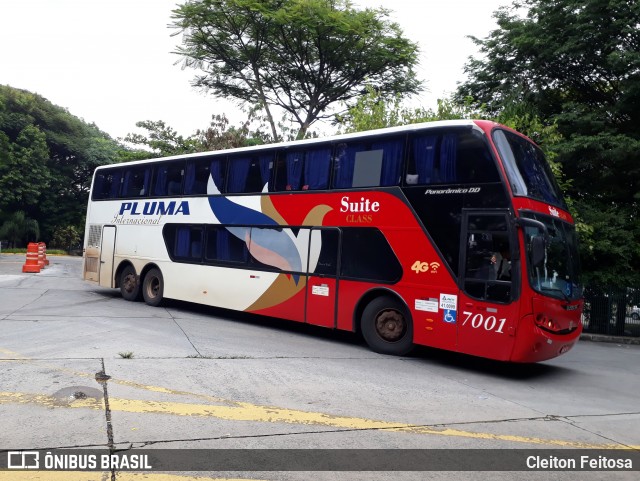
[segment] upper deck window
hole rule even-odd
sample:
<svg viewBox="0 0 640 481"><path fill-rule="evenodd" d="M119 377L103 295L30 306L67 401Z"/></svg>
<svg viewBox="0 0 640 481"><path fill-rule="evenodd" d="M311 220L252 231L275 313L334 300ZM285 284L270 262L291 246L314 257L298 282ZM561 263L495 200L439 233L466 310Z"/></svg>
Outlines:
<svg viewBox="0 0 640 481"><path fill-rule="evenodd" d="M220 192L226 193L224 179L226 174L227 162L225 157L219 156L211 158L188 160L186 168L184 192L187 195L202 195L207 194L207 189L210 177Z"/></svg>
<svg viewBox="0 0 640 481"><path fill-rule="evenodd" d="M116 198L118 197L122 180L124 169L105 169L96 171L92 193L93 195L93 200Z"/></svg>
<svg viewBox="0 0 640 481"><path fill-rule="evenodd" d="M552 172L541 150L531 142L520 136L504 130L496 130L493 134L494 140L503 160L513 194L517 196L525 196L566 208L566 206Z"/></svg>
<svg viewBox="0 0 640 481"><path fill-rule="evenodd" d="M184 162L180 161L169 163L157 164L154 169L152 195L157 196L178 196L182 194L182 186L184 171Z"/></svg>
<svg viewBox="0 0 640 481"><path fill-rule="evenodd" d="M404 137L393 137L391 138L381 138L375 141L367 141L341 142L336 147L334 159L334 173L333 188L339 188L386 186L400 185L404 147Z"/></svg>
<svg viewBox="0 0 640 481"><path fill-rule="evenodd" d="M329 178L331 154L330 146L326 145L319 148L299 149L282 152L278 159L275 189L281 191L320 190L329 188Z"/></svg>
<svg viewBox="0 0 640 481"><path fill-rule="evenodd" d="M227 180L227 192L232 193L257 193L263 191L265 185L270 184L272 175L273 165L273 154L268 152L262 155L244 155L231 158L229 162L229 168Z"/></svg>
<svg viewBox="0 0 640 481"><path fill-rule="evenodd" d="M481 133L471 129L439 131L434 130L414 135L410 141L409 162L406 180L406 185L453 184L470 184L499 182L500 179L496 165L491 155L486 141Z"/></svg>

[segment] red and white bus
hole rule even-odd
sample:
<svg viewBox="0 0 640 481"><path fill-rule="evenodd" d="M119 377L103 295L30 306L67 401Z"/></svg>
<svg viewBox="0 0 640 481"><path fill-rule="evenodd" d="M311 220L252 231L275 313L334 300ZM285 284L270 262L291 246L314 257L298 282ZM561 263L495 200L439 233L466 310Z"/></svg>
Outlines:
<svg viewBox="0 0 640 481"><path fill-rule="evenodd" d="M155 306L169 298L361 333L372 350L401 356L417 344L505 361L534 362L552 358L570 350L581 334L582 293L574 223L543 154L529 139L506 127L489 121L442 121L307 140L101 166L95 170L88 206L84 246L84 278L105 287L119 288L125 299Z"/></svg>

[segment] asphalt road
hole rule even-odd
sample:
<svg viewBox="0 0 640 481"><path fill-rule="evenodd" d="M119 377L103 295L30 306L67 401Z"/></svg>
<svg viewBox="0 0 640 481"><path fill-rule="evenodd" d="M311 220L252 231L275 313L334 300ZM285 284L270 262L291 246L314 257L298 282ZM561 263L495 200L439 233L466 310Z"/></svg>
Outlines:
<svg viewBox="0 0 640 481"><path fill-rule="evenodd" d="M407 358L373 354L357 336L286 322L257 318L174 301L160 308L124 301L116 290L98 288L81 280L81 258L50 257L51 265L38 274L21 274L24 256L1 254L0 265L0 450L73 448L118 449L337 449L341 450L486 449L486 459L505 457L511 449L546 450L633 448L640 451L640 346L582 341L564 357L533 365L509 365L428 349L419 349ZM317 472L273 471L140 473L111 470L87 473L21 472L0 471L0 480L146 479L150 481L197 479L256 479L281 480L332 479L384 480L405 479L638 479L637 462L633 472L557 470L507 472L457 471L455 465L446 471ZM460 467L465 467L465 451L440 451L460 456Z"/></svg>

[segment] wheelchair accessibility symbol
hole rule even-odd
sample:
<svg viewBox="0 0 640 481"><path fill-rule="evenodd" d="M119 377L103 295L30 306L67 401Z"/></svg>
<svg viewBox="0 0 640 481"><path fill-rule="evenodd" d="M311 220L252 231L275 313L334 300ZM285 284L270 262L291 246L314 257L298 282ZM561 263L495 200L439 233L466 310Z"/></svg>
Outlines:
<svg viewBox="0 0 640 481"><path fill-rule="evenodd" d="M445 310L444 313L444 321L448 323L452 324L456 323L456 311L454 310Z"/></svg>

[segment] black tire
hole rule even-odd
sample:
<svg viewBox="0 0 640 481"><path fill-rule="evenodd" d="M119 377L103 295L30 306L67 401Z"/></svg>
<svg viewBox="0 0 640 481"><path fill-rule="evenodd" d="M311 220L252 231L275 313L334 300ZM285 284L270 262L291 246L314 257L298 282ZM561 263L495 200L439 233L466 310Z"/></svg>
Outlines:
<svg viewBox="0 0 640 481"><path fill-rule="evenodd" d="M412 321L406 307L396 299L388 296L383 296L375 299L368 304L364 310L361 321L361 330L364 338L371 349L375 352L394 355L405 355L413 349L413 330Z"/></svg>
<svg viewBox="0 0 640 481"><path fill-rule="evenodd" d="M631 314L631 318L635 321L640 320L640 314L636 312L634 312Z"/></svg>
<svg viewBox="0 0 640 481"><path fill-rule="evenodd" d="M153 269L149 270L145 276L142 287L142 292L145 303L154 307L161 305L163 298L164 283L162 274L160 270L154 267Z"/></svg>
<svg viewBox="0 0 640 481"><path fill-rule="evenodd" d="M120 272L119 283L121 294L123 298L129 301L137 301L141 299L140 285L138 277L135 270L132 265L128 265Z"/></svg>

